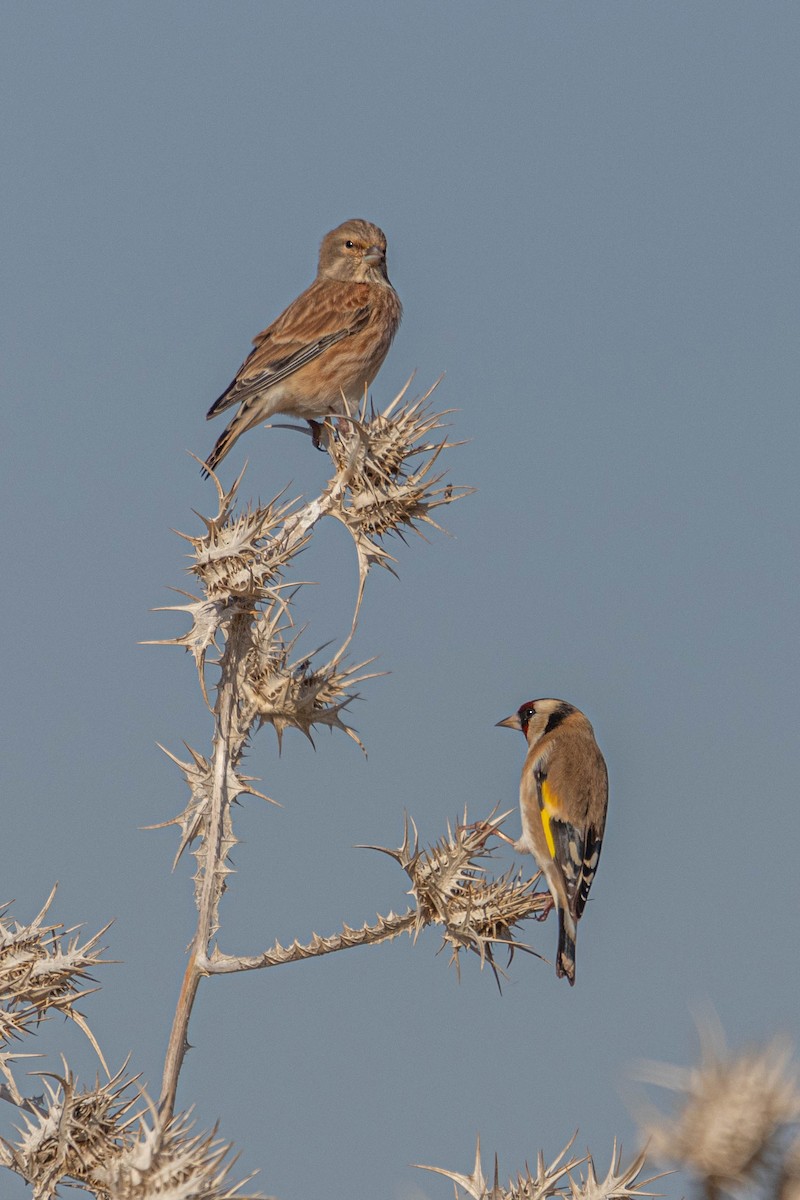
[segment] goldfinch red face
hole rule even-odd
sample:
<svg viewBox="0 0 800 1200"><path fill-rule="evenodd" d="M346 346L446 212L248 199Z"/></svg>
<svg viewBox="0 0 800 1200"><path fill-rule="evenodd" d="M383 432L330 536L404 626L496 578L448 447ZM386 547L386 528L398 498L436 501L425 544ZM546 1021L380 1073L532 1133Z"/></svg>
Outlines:
<svg viewBox="0 0 800 1200"><path fill-rule="evenodd" d="M515 714L497 723L498 726L520 730L525 736L529 746L534 746L544 735L553 731L569 716L577 711L574 706L562 700L551 698L545 698L527 702L520 707Z"/></svg>

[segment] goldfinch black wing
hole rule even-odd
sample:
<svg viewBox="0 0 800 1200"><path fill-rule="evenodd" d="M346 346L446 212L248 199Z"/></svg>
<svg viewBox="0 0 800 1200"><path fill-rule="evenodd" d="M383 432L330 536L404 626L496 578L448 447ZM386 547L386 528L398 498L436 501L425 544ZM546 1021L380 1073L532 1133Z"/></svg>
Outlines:
<svg viewBox="0 0 800 1200"><path fill-rule="evenodd" d="M547 776L546 767L539 766L535 772L537 794L542 824L550 856L562 875L570 911L577 921L582 914L598 865L603 833L592 825L578 826L566 819L564 799L557 794Z"/></svg>

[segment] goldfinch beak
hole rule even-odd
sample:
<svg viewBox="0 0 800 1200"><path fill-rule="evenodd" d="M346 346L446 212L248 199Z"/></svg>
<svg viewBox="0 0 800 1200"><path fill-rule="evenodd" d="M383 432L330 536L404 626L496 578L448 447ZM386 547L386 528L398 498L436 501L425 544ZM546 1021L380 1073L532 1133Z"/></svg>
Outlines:
<svg viewBox="0 0 800 1200"><path fill-rule="evenodd" d="M505 727L517 730L521 730L521 726L518 714L516 713L496 723L496 727Z"/></svg>

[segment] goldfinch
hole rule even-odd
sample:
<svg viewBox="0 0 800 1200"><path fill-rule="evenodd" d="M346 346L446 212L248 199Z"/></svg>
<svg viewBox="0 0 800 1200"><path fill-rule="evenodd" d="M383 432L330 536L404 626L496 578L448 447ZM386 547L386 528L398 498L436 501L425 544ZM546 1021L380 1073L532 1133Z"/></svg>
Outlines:
<svg viewBox="0 0 800 1200"><path fill-rule="evenodd" d="M532 853L544 876L560 921L555 973L574 986L576 926L583 912L599 859L608 803L608 780L606 763L597 744L591 723L581 711L561 699L545 698L524 703L516 713L496 724L523 731L529 746L521 776L520 791L522 838L513 845L518 852Z"/></svg>

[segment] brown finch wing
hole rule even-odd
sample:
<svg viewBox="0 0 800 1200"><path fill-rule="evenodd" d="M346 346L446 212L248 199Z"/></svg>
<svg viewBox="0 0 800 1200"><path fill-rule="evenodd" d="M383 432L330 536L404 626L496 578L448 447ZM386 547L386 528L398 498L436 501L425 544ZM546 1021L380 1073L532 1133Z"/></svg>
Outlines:
<svg viewBox="0 0 800 1200"><path fill-rule="evenodd" d="M281 316L254 339L254 348L229 386L208 410L207 419L211 419L226 409L274 386L314 360L338 342L360 331L369 321L371 310L364 285L328 284L323 287L313 283Z"/></svg>

